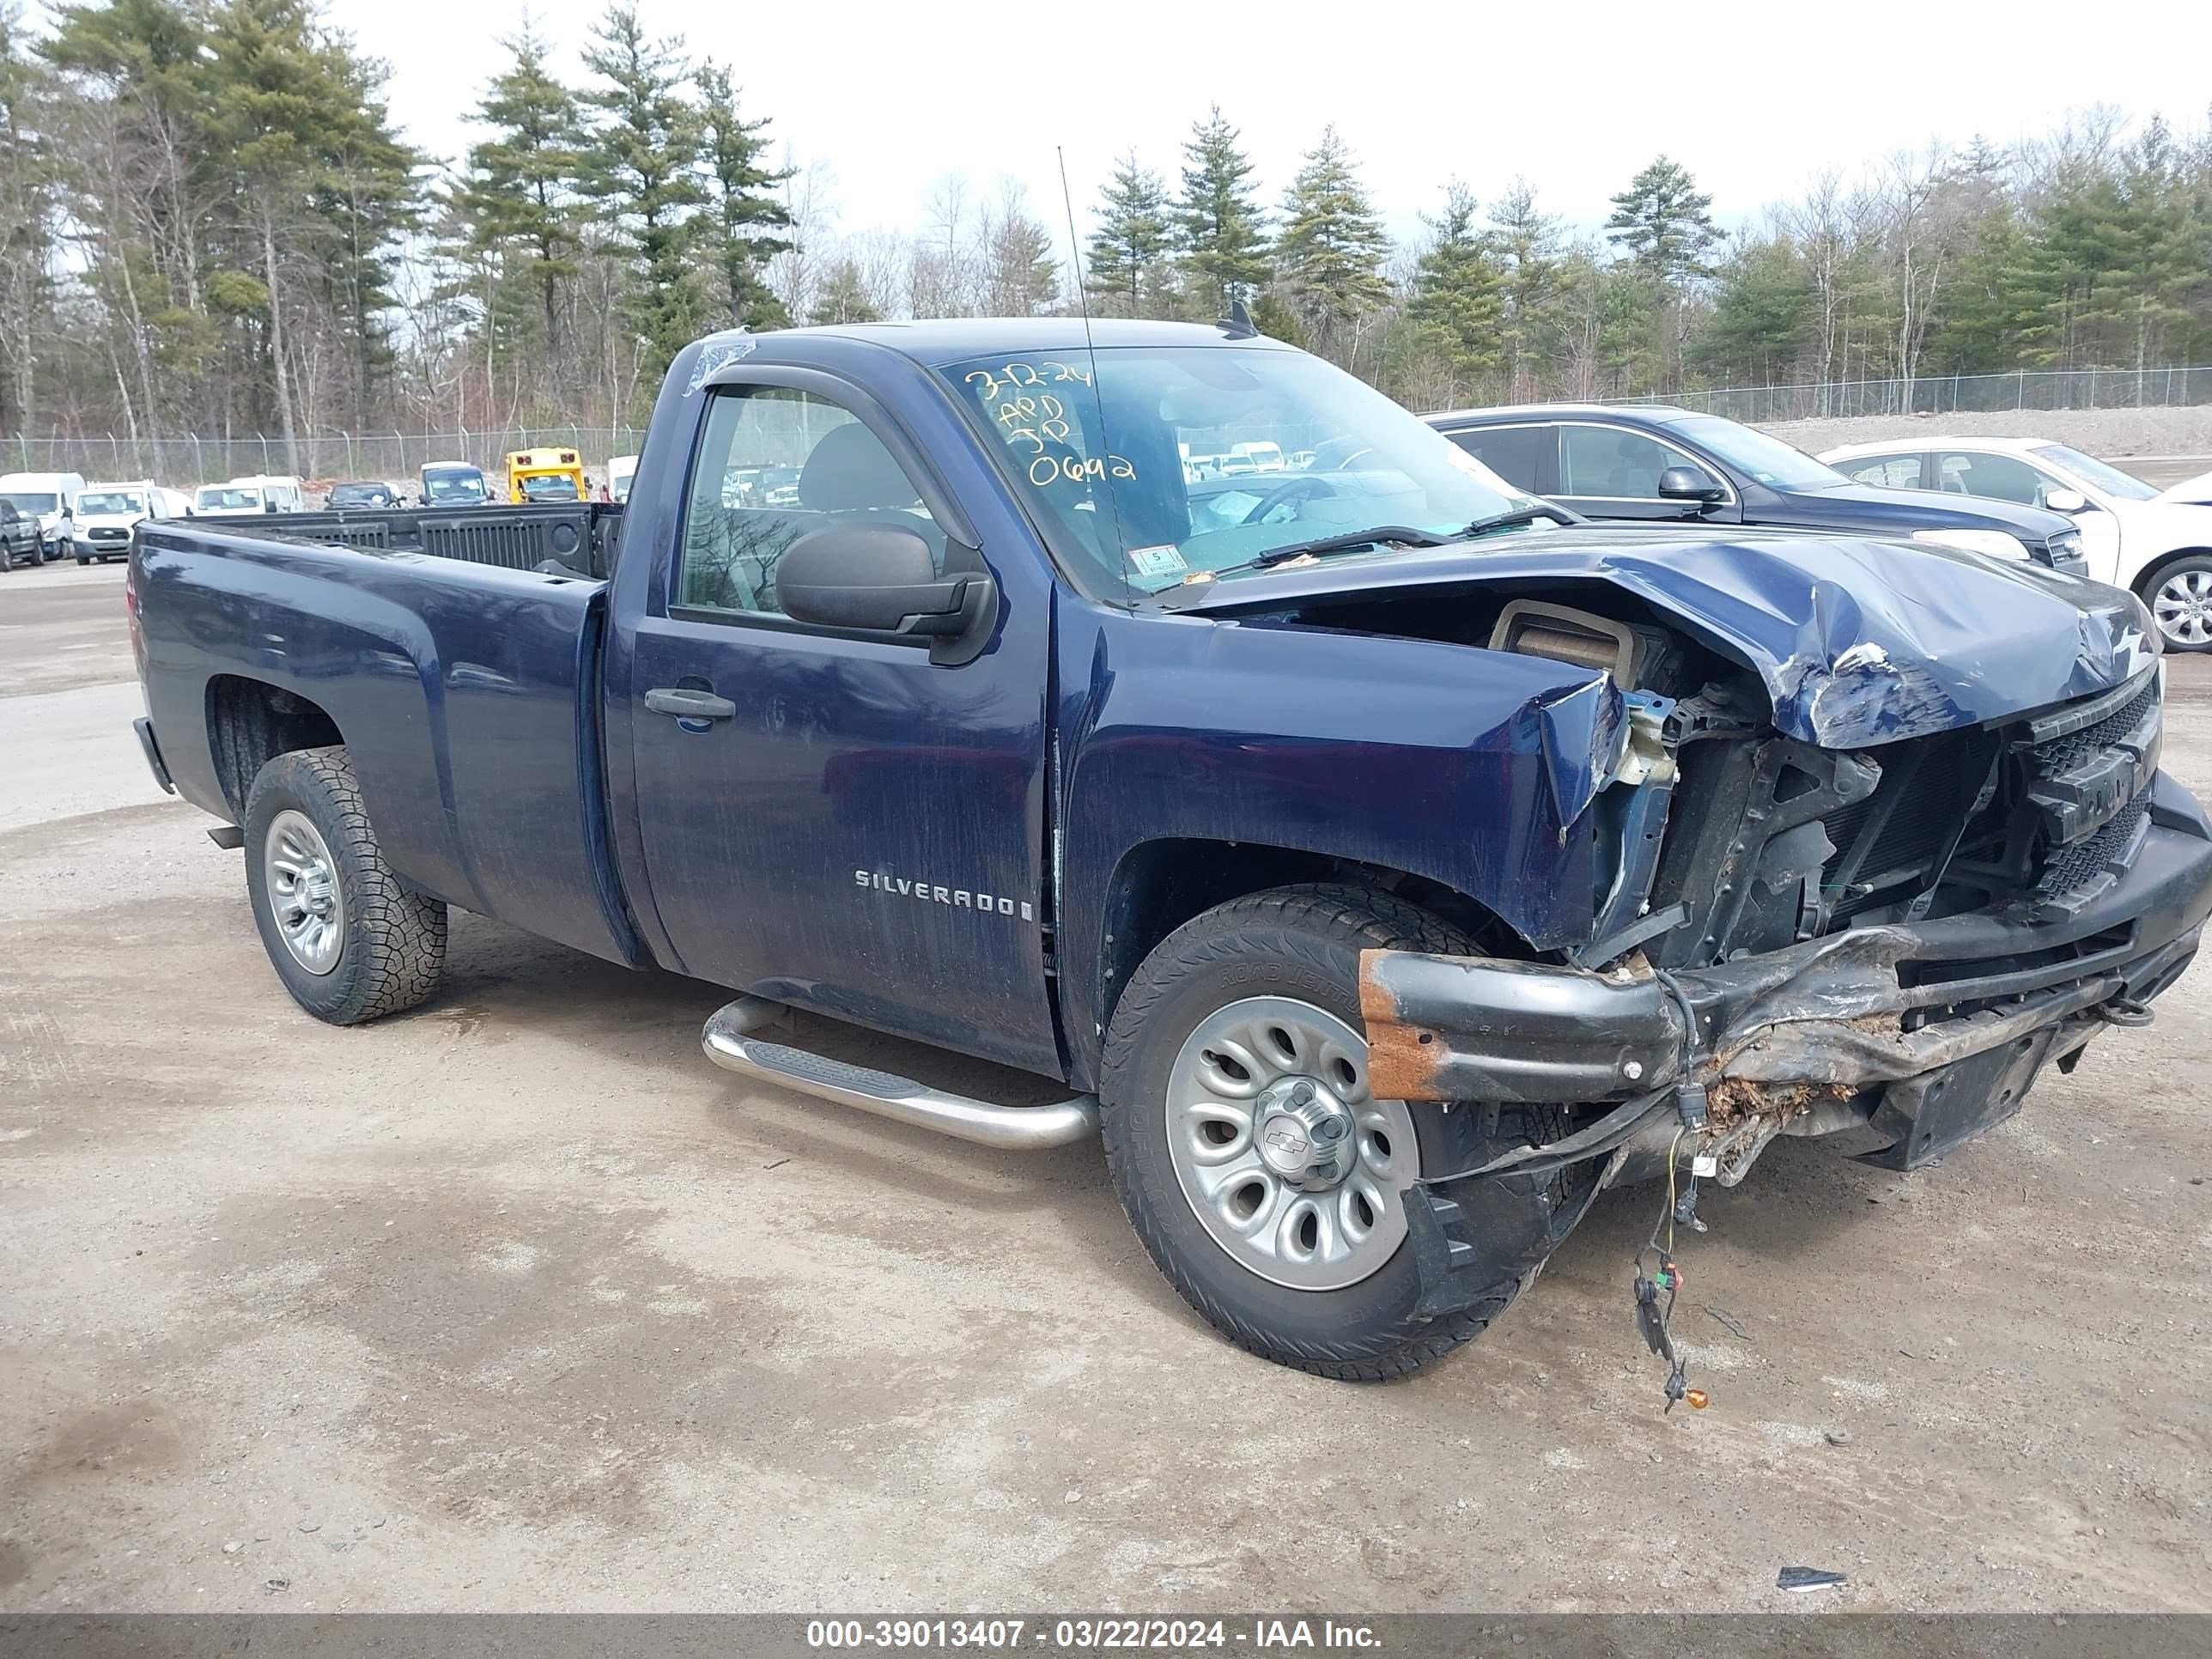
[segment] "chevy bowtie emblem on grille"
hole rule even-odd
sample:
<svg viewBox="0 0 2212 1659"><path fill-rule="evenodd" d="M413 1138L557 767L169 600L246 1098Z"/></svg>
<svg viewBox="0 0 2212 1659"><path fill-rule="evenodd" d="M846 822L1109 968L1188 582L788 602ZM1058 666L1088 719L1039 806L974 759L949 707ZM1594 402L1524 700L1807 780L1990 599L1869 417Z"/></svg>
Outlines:
<svg viewBox="0 0 2212 1659"><path fill-rule="evenodd" d="M920 879L892 877L883 872L855 869L854 886L896 896L1008 917L1031 921L1035 921L1032 902L977 890L953 888Z"/></svg>

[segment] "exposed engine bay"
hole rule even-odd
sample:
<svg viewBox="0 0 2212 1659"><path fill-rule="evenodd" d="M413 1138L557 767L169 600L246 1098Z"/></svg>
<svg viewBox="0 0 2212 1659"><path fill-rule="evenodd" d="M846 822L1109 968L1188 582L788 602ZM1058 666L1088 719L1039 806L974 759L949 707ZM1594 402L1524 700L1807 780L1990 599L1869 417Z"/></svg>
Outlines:
<svg viewBox="0 0 2212 1659"><path fill-rule="evenodd" d="M1818 1136L1865 1160L1905 1170L1930 1162L2014 1112L2045 1063L2068 1070L2105 1025L2140 1024L2193 956L2205 909L2203 813L2159 774L2163 665L2153 662L2094 693L2004 719L1833 747L1778 731L1771 682L1620 593L1593 587L1570 605L1545 593L1503 593L1462 607L1351 603L1304 610L1303 625L1399 630L1577 665L1601 677L1620 697L1589 805L1592 927L1582 942L1513 960L1371 951L1362 960L1363 1006L1376 1089L1455 1109L1543 1101L1568 1104L1571 1133L1465 1174L1503 1181L1579 1170L1581 1204L1606 1185L1658 1177L1671 1182L1665 1225L1696 1224L1698 1178L1735 1185L1778 1134ZM1665 1351L1663 1299L1680 1272L1655 1232L1660 1266L1638 1268L1638 1312L1656 1351ZM1449 1276L1450 1235L1471 1206L1457 1194L1430 1238L1431 1271Z"/></svg>

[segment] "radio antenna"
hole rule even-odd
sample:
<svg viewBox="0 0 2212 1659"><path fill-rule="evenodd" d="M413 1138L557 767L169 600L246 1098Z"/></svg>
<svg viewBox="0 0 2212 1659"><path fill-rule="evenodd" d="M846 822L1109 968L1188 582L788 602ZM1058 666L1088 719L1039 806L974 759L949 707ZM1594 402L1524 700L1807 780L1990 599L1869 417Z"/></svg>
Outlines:
<svg viewBox="0 0 2212 1659"><path fill-rule="evenodd" d="M1102 385L1087 296L1087 287L1073 212L1063 148L1054 146L1071 247L1071 257L1085 337L1097 421L1097 441L1103 459L1110 459L1111 448L1106 432ZM1133 609L1134 600L1129 591L1129 578L1127 565L1127 550L1119 516L1118 495L1109 473L1099 480L1105 490L1114 525L1119 572L1127 605Z"/></svg>

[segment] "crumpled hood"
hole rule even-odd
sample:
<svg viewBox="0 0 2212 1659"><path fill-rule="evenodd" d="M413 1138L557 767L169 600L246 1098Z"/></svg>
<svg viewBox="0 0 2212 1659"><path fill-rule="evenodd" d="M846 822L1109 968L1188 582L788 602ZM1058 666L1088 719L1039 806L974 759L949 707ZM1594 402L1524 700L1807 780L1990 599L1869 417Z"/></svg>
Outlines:
<svg viewBox="0 0 2212 1659"><path fill-rule="evenodd" d="M1767 686L1778 731L1828 749L1867 746L2002 719L2104 690L2129 679L2157 655L2147 614L2132 593L2034 566L1932 546L1833 536L1576 526L1432 550L1332 559L1316 566L1170 590L1159 599L1170 611L1215 615L1283 609L1333 598L1407 588L1506 585L1571 602L1575 585L1599 582L1634 594L1711 646L1747 664Z"/></svg>

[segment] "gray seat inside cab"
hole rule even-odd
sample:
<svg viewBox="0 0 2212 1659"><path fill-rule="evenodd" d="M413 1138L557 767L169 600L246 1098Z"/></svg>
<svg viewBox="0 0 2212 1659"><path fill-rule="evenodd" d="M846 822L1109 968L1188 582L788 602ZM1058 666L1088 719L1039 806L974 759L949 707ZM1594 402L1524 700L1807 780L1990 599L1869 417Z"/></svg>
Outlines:
<svg viewBox="0 0 2212 1659"><path fill-rule="evenodd" d="M775 570L782 555L799 536L836 522L895 523L921 536L930 546L934 565L941 574L945 561L945 535L925 510L915 486L875 433L856 420L831 427L817 441L801 464L797 507L730 507L721 504L719 477L712 484L714 495L696 494L687 541L683 603L727 610L775 612Z"/></svg>

